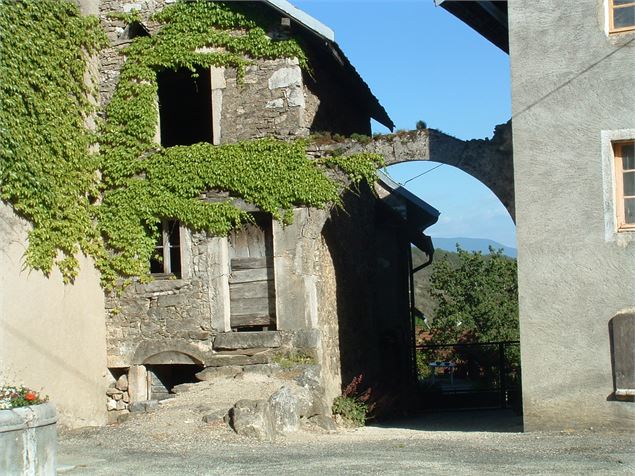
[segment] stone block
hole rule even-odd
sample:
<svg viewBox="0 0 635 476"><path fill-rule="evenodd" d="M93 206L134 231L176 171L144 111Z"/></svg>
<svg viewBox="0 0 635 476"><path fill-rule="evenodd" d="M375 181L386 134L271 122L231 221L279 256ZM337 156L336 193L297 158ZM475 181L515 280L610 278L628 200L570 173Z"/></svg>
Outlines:
<svg viewBox="0 0 635 476"><path fill-rule="evenodd" d="M233 378L235 377L243 372L243 368L239 366L225 366L223 367L209 367L195 374L196 378L201 381L207 381L216 379L221 378Z"/></svg>
<svg viewBox="0 0 635 476"><path fill-rule="evenodd" d="M304 365L301 374L296 378L296 382L301 386L314 390L319 389L321 385L321 365Z"/></svg>
<svg viewBox="0 0 635 476"><path fill-rule="evenodd" d="M280 366L277 364L255 364L253 365L247 365L242 368L245 374L256 374L266 376L270 376L274 375L280 371Z"/></svg>
<svg viewBox="0 0 635 476"><path fill-rule="evenodd" d="M297 87L290 90L287 96L287 102L290 107L305 107L305 100L304 93L301 87Z"/></svg>
<svg viewBox="0 0 635 476"><path fill-rule="evenodd" d="M337 425L332 417L327 415L316 415L309 418L308 421L313 424L327 431L332 432L337 431Z"/></svg>
<svg viewBox="0 0 635 476"><path fill-rule="evenodd" d="M268 402L264 400L240 400L231 408L228 414L229 424L237 434L261 440L270 441L274 439L275 435L271 408Z"/></svg>
<svg viewBox="0 0 635 476"><path fill-rule="evenodd" d="M292 67L281 68L274 72L272 76L269 78L268 83L269 89L274 90L272 89L286 88L292 86L302 86L302 74L300 69L297 65Z"/></svg>
<svg viewBox="0 0 635 476"><path fill-rule="evenodd" d="M135 365L130 367L128 374L128 385L129 383L128 391L130 399L130 402L137 402L146 401L148 397L148 390L147 371L144 365Z"/></svg>
<svg viewBox="0 0 635 476"><path fill-rule="evenodd" d="M288 387L282 387L271 396L269 400L272 409L273 417L274 427L277 432L286 433L297 431L300 426L300 416L297 407L297 400Z"/></svg>
<svg viewBox="0 0 635 476"><path fill-rule="evenodd" d="M131 403L128 407L129 412L133 413L137 413L150 412L156 410L160 403L156 400L148 400L144 401Z"/></svg>
<svg viewBox="0 0 635 476"><path fill-rule="evenodd" d="M269 362L270 354L262 352L262 353L250 356L237 354L216 354L211 356L206 359L205 364L208 367L237 366L242 366L258 364L265 364Z"/></svg>
<svg viewBox="0 0 635 476"><path fill-rule="evenodd" d="M106 395L110 396L108 397L112 397L115 395L121 395L123 392L120 390L116 388L111 387L106 390Z"/></svg>
<svg viewBox="0 0 635 476"><path fill-rule="evenodd" d="M122 374L117 380L116 384L116 388L121 391L126 391L128 388L128 379L127 374Z"/></svg>
<svg viewBox="0 0 635 476"><path fill-rule="evenodd" d="M206 340L210 338L210 332L206 331L190 331L188 334L189 338L195 340Z"/></svg>
<svg viewBox="0 0 635 476"><path fill-rule="evenodd" d="M205 415L202 417L202 421L209 424L214 424L222 422L224 422L228 414L228 412L224 410L220 410L215 412Z"/></svg>
<svg viewBox="0 0 635 476"><path fill-rule="evenodd" d="M177 307L186 305L187 301L187 297L182 294L171 294L169 295L165 295L159 296L158 301L158 307Z"/></svg>
<svg viewBox="0 0 635 476"><path fill-rule="evenodd" d="M321 331L317 329L305 329L303 330L294 330L292 338L292 346L297 349L313 349L318 348L320 342L321 336Z"/></svg>
<svg viewBox="0 0 635 476"><path fill-rule="evenodd" d="M284 99L280 98L266 102L265 108L270 109L284 108Z"/></svg>
<svg viewBox="0 0 635 476"><path fill-rule="evenodd" d="M213 346L215 350L247 349L252 348L276 348L281 346L281 337L279 333L274 331L264 331L262 332L235 332L219 333L215 338Z"/></svg>

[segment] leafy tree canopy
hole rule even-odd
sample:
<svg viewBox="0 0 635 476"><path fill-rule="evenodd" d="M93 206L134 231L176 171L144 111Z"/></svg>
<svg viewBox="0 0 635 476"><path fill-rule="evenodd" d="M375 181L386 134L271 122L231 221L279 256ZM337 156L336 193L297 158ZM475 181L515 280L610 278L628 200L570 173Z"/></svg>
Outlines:
<svg viewBox="0 0 635 476"><path fill-rule="evenodd" d="M435 342L444 343L467 341L476 342L489 342L519 339L517 283L517 261L504 256L501 250L496 251L490 247L488 256L477 252L468 252L457 246L458 262L451 263L446 256L434 264L431 279L431 295L438 303L431 331Z"/></svg>

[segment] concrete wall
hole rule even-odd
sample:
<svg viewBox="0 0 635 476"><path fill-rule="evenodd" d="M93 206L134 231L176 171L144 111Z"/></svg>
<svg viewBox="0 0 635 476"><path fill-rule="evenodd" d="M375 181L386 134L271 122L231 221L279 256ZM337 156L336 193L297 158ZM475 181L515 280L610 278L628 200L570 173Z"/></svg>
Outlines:
<svg viewBox="0 0 635 476"><path fill-rule="evenodd" d="M58 411L61 424L71 426L100 425L106 422L106 414L104 393L106 386L106 361L104 311L104 298L100 287L98 274L88 259L80 259L81 271L74 285L64 285L58 271L54 270L49 278L36 271L25 269L23 258L29 228L25 221L17 217L7 205L0 203L0 292L0 382L23 384L48 395Z"/></svg>
<svg viewBox="0 0 635 476"><path fill-rule="evenodd" d="M526 430L598 427L634 429L635 403L612 401L613 387L608 322L619 310L635 307L635 233L606 233L606 224L613 212L612 180L612 173L603 171L602 132L634 128L635 59L632 33L610 37L606 35L604 2L600 0L566 1L555 6L551 0L511 0L509 6L512 79L514 157L519 274L521 348L522 356L524 416Z"/></svg>

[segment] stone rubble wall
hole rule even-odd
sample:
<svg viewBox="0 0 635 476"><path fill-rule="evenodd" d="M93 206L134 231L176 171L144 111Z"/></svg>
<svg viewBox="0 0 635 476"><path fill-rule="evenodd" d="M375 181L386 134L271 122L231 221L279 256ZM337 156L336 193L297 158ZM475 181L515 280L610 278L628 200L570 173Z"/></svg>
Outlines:
<svg viewBox="0 0 635 476"><path fill-rule="evenodd" d="M210 300L215 298L210 292L210 272L212 268L209 263L208 245L210 240L204 233L194 233L191 240L189 250L182 250L182 266L184 275L191 275L184 279L158 279L148 283L135 283L127 287L120 296L114 293L108 294L106 298L108 367L127 367L132 363L138 348L145 346L150 349L152 343L164 340L174 340L192 343L200 343L203 349L207 348L211 349L210 337L221 329L214 329L212 325ZM169 349L158 347L157 352L164 351Z"/></svg>

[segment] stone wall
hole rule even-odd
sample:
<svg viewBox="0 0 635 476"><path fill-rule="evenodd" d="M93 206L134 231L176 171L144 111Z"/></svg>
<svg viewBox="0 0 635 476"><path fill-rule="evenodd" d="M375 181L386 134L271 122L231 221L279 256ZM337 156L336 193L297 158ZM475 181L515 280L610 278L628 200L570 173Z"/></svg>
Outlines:
<svg viewBox="0 0 635 476"><path fill-rule="evenodd" d="M222 246L219 239L207 237L204 233L194 233L190 239L184 239L181 253L182 267L182 279L157 279L147 284L137 283L128 286L120 296L112 292L106 297L108 366L112 368L125 367L142 362L156 353L175 350L184 351L189 350L195 355L212 349L210 337L215 333L227 330L222 319L215 323L213 317L220 301L217 278L229 271L225 262L224 269L219 269L219 265L211 261ZM190 236L184 229L183 235Z"/></svg>
<svg viewBox="0 0 635 476"><path fill-rule="evenodd" d="M147 284L133 283L120 296L110 295L106 298L108 365L118 375L131 375L128 391L118 379L109 389L109 408L114 412L125 412L128 405L149 394L136 383L147 381L147 365L186 361L210 368L225 366L255 366L269 363L276 352L299 349L315 357L321 366L324 391L329 400L339 394L343 375L346 383L360 372L376 375L382 354L375 349L382 344L374 333L373 299L376 294L375 241L375 198L366 189L359 200L351 193L346 200L346 210L323 211L306 209L295 209L293 225L273 224L273 244L277 331L248 336L230 332L228 283L229 263L226 239L183 231L182 259L183 275L180 279L160 279ZM315 130L327 130L333 133L371 133L368 112L355 105L354 96L329 71L329 66L309 44L309 55L314 66L313 75L301 71L296 59L258 60L248 67L243 82L239 85L233 68L211 68L213 133L214 145L268 136L287 138L303 137ZM106 105L112 96L124 59L119 52L130 40L122 22L109 18L108 13L137 9L151 33L158 27L149 20L150 15L170 2L143 0L134 3L114 0L101 2L100 15L113 46L101 54L101 102ZM243 340L252 344L233 344L238 348L227 348L227 339ZM253 355L246 352L249 345L266 349ZM344 349L344 359L340 359L340 348Z"/></svg>
<svg viewBox="0 0 635 476"><path fill-rule="evenodd" d="M346 87L333 79L327 67L321 63L318 52L311 50L311 41L302 43L310 48L307 52L313 66L313 72L310 76L299 68L297 59L255 60L248 66L242 84L237 84L235 68L212 68L220 70L220 76L212 87L215 92L212 99L216 126L221 130L219 140L213 143L227 143L267 136L289 138L306 136L312 131L327 131L343 134L361 133L370 135L370 121L368 112L356 104ZM157 23L150 20L151 15L173 1L167 0L140 0L133 2L122 0L103 0L100 4L99 14L112 46L103 50L100 55L101 69L100 97L102 105L106 105L113 95L125 58L120 52L131 40L125 22L109 17L113 13L137 10L143 23L152 34L160 27Z"/></svg>

